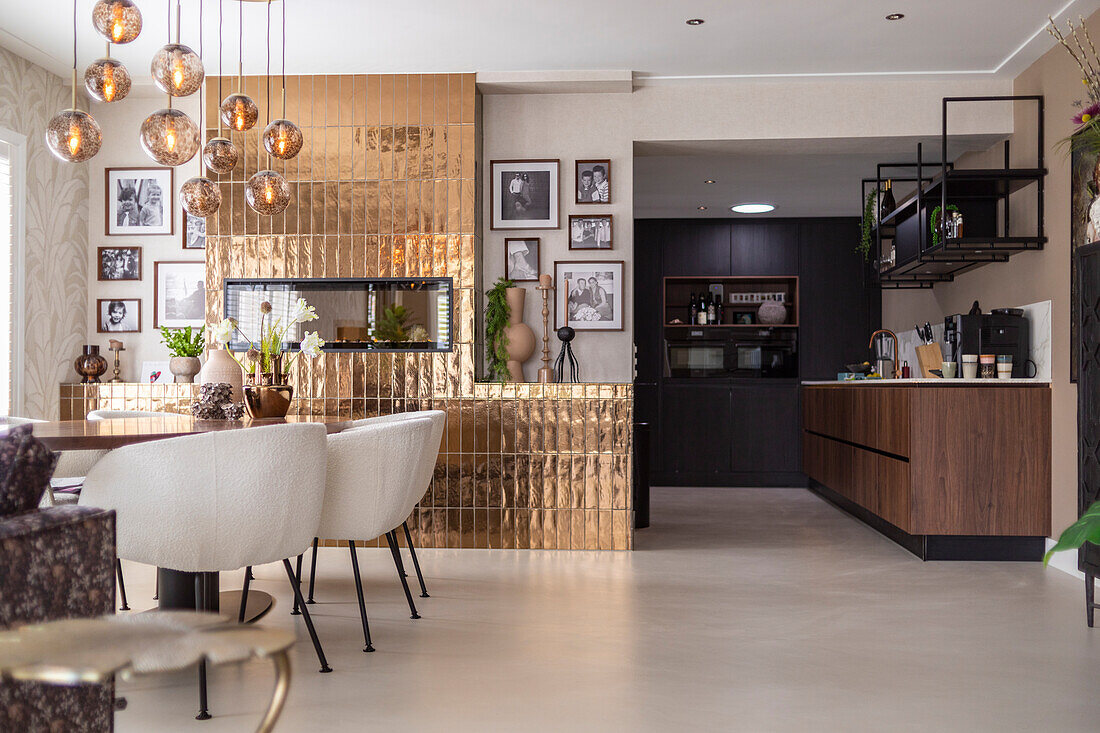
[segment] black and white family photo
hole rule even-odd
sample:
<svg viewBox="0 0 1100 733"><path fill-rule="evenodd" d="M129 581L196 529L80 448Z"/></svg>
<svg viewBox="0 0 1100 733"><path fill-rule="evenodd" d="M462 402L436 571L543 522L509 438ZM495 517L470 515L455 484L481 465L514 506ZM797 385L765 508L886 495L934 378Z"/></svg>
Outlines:
<svg viewBox="0 0 1100 733"><path fill-rule="evenodd" d="M141 303L140 299L97 299L98 325L97 332L102 333L136 333L141 331L140 323Z"/></svg>
<svg viewBox="0 0 1100 733"><path fill-rule="evenodd" d="M183 228L183 249L205 249L206 227L206 218L194 216L183 210L185 225Z"/></svg>
<svg viewBox="0 0 1100 733"><path fill-rule="evenodd" d="M538 281L540 270L540 240L536 238L511 239L505 239L506 259L506 270L505 277L516 282Z"/></svg>
<svg viewBox="0 0 1100 733"><path fill-rule="evenodd" d="M583 216L577 215L569 216L570 239L569 248L577 250L592 249L612 249L612 215Z"/></svg>
<svg viewBox="0 0 1100 733"><path fill-rule="evenodd" d="M205 262L154 262L154 328L182 328L188 326L201 327L205 322Z"/></svg>
<svg viewBox="0 0 1100 733"><path fill-rule="evenodd" d="M579 204L600 203L606 204L611 202L610 184L610 160L593 160L583 161L577 160L576 165L576 193L575 202Z"/></svg>
<svg viewBox="0 0 1100 733"><path fill-rule="evenodd" d="M107 168L106 173L106 235L141 234L171 234L173 230L173 169L167 168L131 169L123 168Z"/></svg>
<svg viewBox="0 0 1100 733"><path fill-rule="evenodd" d="M555 262L556 280L558 290L556 320L557 327L568 325L577 330L622 330L622 261L610 262Z"/></svg>
<svg viewBox="0 0 1100 733"><path fill-rule="evenodd" d="M98 247L99 268L98 281L137 281L142 279L141 255L142 247Z"/></svg>
<svg viewBox="0 0 1100 733"><path fill-rule="evenodd" d="M521 160L517 161L491 161L491 204L493 208L491 229L555 229L559 227L558 210L559 160Z"/></svg>

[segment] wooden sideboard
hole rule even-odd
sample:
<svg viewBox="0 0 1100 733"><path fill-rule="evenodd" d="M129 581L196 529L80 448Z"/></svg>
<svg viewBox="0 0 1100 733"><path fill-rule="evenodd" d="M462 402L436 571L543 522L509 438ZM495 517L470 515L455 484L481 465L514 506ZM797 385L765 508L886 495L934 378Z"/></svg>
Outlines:
<svg viewBox="0 0 1100 733"><path fill-rule="evenodd" d="M927 383L878 385L833 383L803 385L803 469L815 490L925 559L1040 559L1050 530L1051 450L1051 390L1047 384L984 385L967 383L941 386Z"/></svg>

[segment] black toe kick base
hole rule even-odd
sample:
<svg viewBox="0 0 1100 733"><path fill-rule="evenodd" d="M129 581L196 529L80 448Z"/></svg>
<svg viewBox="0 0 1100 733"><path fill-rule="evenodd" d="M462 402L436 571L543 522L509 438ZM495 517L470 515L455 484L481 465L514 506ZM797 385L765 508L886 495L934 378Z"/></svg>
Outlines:
<svg viewBox="0 0 1100 733"><path fill-rule="evenodd" d="M820 483L812 479L808 482L810 489L841 509L867 524L921 559L927 561L1020 561L1037 562L1041 560L1045 551L1045 537L1015 536L927 535L911 535Z"/></svg>

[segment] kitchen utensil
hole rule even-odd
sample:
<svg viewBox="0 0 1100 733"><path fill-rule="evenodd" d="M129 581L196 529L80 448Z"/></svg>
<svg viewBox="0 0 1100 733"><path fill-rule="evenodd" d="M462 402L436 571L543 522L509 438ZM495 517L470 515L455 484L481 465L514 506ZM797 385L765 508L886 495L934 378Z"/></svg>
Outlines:
<svg viewBox="0 0 1100 733"><path fill-rule="evenodd" d="M943 378L943 372L939 369L934 369L930 371L931 375L936 377Z"/></svg>
<svg viewBox="0 0 1100 733"><path fill-rule="evenodd" d="M867 374L871 372L873 367L870 363L860 363L856 364L846 364L846 371L859 374Z"/></svg>
<svg viewBox="0 0 1100 733"><path fill-rule="evenodd" d="M931 344L935 341L933 330L930 322L926 322L924 326L924 339L926 344Z"/></svg>
<svg viewBox="0 0 1100 733"><path fill-rule="evenodd" d="M932 369L940 369L944 359L942 351L938 343L927 343L916 347L918 362L921 372L921 376L926 378L930 377Z"/></svg>

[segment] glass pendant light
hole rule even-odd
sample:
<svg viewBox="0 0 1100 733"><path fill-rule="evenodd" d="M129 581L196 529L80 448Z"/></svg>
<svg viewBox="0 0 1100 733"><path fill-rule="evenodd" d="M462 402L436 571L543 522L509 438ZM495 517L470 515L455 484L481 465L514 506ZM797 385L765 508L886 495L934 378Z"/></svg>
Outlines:
<svg viewBox="0 0 1100 733"><path fill-rule="evenodd" d="M190 96L200 88L204 78L204 69L200 58L191 48L179 42L180 28L180 2L176 2L176 40L167 44L154 54L150 69L154 83L161 91L176 97Z"/></svg>
<svg viewBox="0 0 1100 733"><path fill-rule="evenodd" d="M93 8L92 15L93 25L97 32L109 42L117 44L124 44L134 41L138 36L142 28L142 17L140 11L131 0L99 0Z"/></svg>
<svg viewBox="0 0 1100 733"><path fill-rule="evenodd" d="M201 175L188 179L180 188L180 200L183 207L190 215L198 217L206 217L215 213L221 205L222 197L220 189L216 183L205 176L205 170L201 157L199 166ZM199 55L200 60L203 52L202 20L203 12L203 2L199 0ZM204 93L200 88L199 101L200 114L205 114Z"/></svg>
<svg viewBox="0 0 1100 733"><path fill-rule="evenodd" d="M184 164L193 158L200 147L201 141L198 127L186 114L169 106L148 116L142 124L140 131L140 140L143 150L156 162L165 166L176 166Z"/></svg>
<svg viewBox="0 0 1100 733"><path fill-rule="evenodd" d="M258 108L254 101L243 92L243 1L240 5L239 24L239 60L238 91L224 98L220 105L221 120L230 128L239 132L251 129L256 123L258 119Z"/></svg>
<svg viewBox="0 0 1100 733"><path fill-rule="evenodd" d="M131 88L131 78L125 66L117 60L110 57L110 44L107 43L107 56L93 61L86 69L84 75L85 88L90 95L99 102L107 103L119 101L126 97Z"/></svg>
<svg viewBox="0 0 1100 733"><path fill-rule="evenodd" d="M286 81L285 70L286 30L285 9L287 0L283 0L282 13L282 117L269 123L262 135L263 144L266 151L274 157L284 160L290 160L298 154L304 143L304 139L301 129L293 122L285 118L286 112Z"/></svg>
<svg viewBox="0 0 1100 733"><path fill-rule="evenodd" d="M73 58L72 81L72 100L71 107L55 116L48 122L45 134L47 146L56 157L65 162L82 162L88 160L98 153L102 144L102 135L99 125L90 114L77 109L76 87L77 81L77 51L76 42L77 30L76 26L77 12L76 0L73 2Z"/></svg>
<svg viewBox="0 0 1100 733"><path fill-rule="evenodd" d="M222 118L219 110L218 121L218 136L207 140L202 152L202 160L205 166L216 173L223 175L228 173L235 167L239 157L237 149L230 140L221 135ZM223 0L219 0L218 68L218 99L222 100L222 18Z"/></svg>
<svg viewBox="0 0 1100 733"><path fill-rule="evenodd" d="M270 216L280 214L288 207L291 197L290 185L282 175L275 171L269 169L259 171L249 178L245 191L245 198L250 207L261 215ZM267 108L270 112L270 0L267 0L268 33L267 64Z"/></svg>

